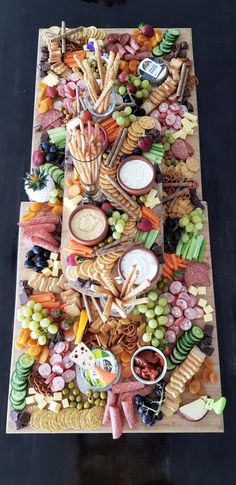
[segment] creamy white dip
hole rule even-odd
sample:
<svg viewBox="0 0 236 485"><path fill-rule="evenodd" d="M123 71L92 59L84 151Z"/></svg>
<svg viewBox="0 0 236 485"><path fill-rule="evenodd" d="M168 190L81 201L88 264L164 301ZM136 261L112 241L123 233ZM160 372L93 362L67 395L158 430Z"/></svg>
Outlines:
<svg viewBox="0 0 236 485"><path fill-rule="evenodd" d="M131 189L140 189L144 188L151 183L153 176L153 171L149 164L142 160L136 159L138 160L131 160L124 164L121 168L119 172L120 179L122 183Z"/></svg>
<svg viewBox="0 0 236 485"><path fill-rule="evenodd" d="M158 268L156 259L154 255L150 251L150 253L141 249L137 249L131 250L125 254L122 258L121 263L121 271L125 278L126 278L132 265L136 264L139 274L135 282L136 284L140 284L148 279L151 280L155 277Z"/></svg>
<svg viewBox="0 0 236 485"><path fill-rule="evenodd" d="M105 219L102 214L98 211L94 209L86 207L75 213L71 221L71 228L76 237L82 240L86 241L90 241L99 237L103 232L105 228Z"/></svg>

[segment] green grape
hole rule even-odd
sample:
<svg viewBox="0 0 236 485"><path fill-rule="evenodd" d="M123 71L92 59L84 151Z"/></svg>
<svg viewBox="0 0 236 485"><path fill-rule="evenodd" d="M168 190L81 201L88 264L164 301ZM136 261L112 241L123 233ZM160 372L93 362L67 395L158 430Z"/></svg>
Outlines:
<svg viewBox="0 0 236 485"><path fill-rule="evenodd" d="M59 198L63 198L64 196L64 190L63 189L59 189L58 192L58 194Z"/></svg>
<svg viewBox="0 0 236 485"><path fill-rule="evenodd" d="M27 307L25 307L23 308L23 312L22 312L24 317L29 318L27 317L31 317L33 312L31 308Z"/></svg>
<svg viewBox="0 0 236 485"><path fill-rule="evenodd" d="M143 91L142 90L138 90L135 95L138 99L141 99L143 96Z"/></svg>
<svg viewBox="0 0 236 485"><path fill-rule="evenodd" d="M163 309L163 315L168 315L170 312L169 306L167 304ZM167 291L168 291L168 287L164 290Z"/></svg>
<svg viewBox="0 0 236 485"><path fill-rule="evenodd" d="M189 238L188 234L184 233L181 235L181 239L183 243L184 243L188 242Z"/></svg>
<svg viewBox="0 0 236 485"><path fill-rule="evenodd" d="M116 218L114 217L109 217L108 220L108 224L110 225L114 225L116 222Z"/></svg>
<svg viewBox="0 0 236 485"><path fill-rule="evenodd" d="M151 343L152 346L157 348L159 345L159 340L156 338L152 338Z"/></svg>
<svg viewBox="0 0 236 485"><path fill-rule="evenodd" d="M42 346L46 345L47 341L47 339L45 335L40 335L38 338L38 344Z"/></svg>
<svg viewBox="0 0 236 485"><path fill-rule="evenodd" d="M149 88L150 84L148 80L143 80L141 84L142 88L147 89Z"/></svg>
<svg viewBox="0 0 236 485"><path fill-rule="evenodd" d="M39 328L39 323L35 321L30 321L29 324L29 329L33 331L37 331Z"/></svg>
<svg viewBox="0 0 236 485"><path fill-rule="evenodd" d="M121 237L121 233L120 233L116 231L113 232L113 237L115 240L119 240Z"/></svg>
<svg viewBox="0 0 236 485"><path fill-rule="evenodd" d="M139 201L142 203L145 203L147 199L148 198L144 195L143 195L139 197Z"/></svg>
<svg viewBox="0 0 236 485"><path fill-rule="evenodd" d="M189 223L185 228L186 232L190 233L193 232L194 228L194 225L191 223Z"/></svg>
<svg viewBox="0 0 236 485"><path fill-rule="evenodd" d="M49 202L52 206L53 205L57 204L58 200L58 198L56 197L51 197L49 198Z"/></svg>
<svg viewBox="0 0 236 485"><path fill-rule="evenodd" d="M111 227L111 231L114 232L115 230L115 225L111 225L113 226L109 226Z"/></svg>
<svg viewBox="0 0 236 485"><path fill-rule="evenodd" d="M42 318L42 314L39 312L35 312L34 314L33 312L32 318L34 321L39 322Z"/></svg>
<svg viewBox="0 0 236 485"><path fill-rule="evenodd" d="M191 221L195 224L202 222L201 221L201 217L198 215L193 215L195 216L191 217Z"/></svg>
<svg viewBox="0 0 236 485"><path fill-rule="evenodd" d="M155 337L159 339L163 339L164 335L164 331L161 329L157 329L155 332Z"/></svg>
<svg viewBox="0 0 236 485"><path fill-rule="evenodd" d="M134 307L132 311L132 314L136 315L140 314L140 313L137 307Z"/></svg>
<svg viewBox="0 0 236 485"><path fill-rule="evenodd" d="M149 291L147 296L148 296L149 299L153 302L157 300L158 296L156 292L154 291Z"/></svg>
<svg viewBox="0 0 236 485"><path fill-rule="evenodd" d="M119 91L118 91L121 96L124 96L126 93L126 87L122 85L122 86L119 87Z"/></svg>
<svg viewBox="0 0 236 485"><path fill-rule="evenodd" d="M59 193L57 188L55 188L50 191L50 196L54 198L58 197L58 195Z"/></svg>
<svg viewBox="0 0 236 485"><path fill-rule="evenodd" d="M40 303L36 303L34 306L33 310L35 311L33 312L41 312L42 308L42 305Z"/></svg>
<svg viewBox="0 0 236 485"><path fill-rule="evenodd" d="M153 301L149 301L147 304L148 309L153 309L155 306L155 302Z"/></svg>
<svg viewBox="0 0 236 485"><path fill-rule="evenodd" d="M120 126L124 126L125 124L125 118L124 118L120 116L119 116L116 121L116 123Z"/></svg>
<svg viewBox="0 0 236 485"><path fill-rule="evenodd" d="M168 151L170 148L170 143L166 142L165 142L163 146L165 151Z"/></svg>
<svg viewBox="0 0 236 485"><path fill-rule="evenodd" d="M203 214L203 210L199 207L195 209L196 214L201 216Z"/></svg>
<svg viewBox="0 0 236 485"><path fill-rule="evenodd" d="M158 304L155 308L155 314L158 316L163 314L163 307L159 305Z"/></svg>
<svg viewBox="0 0 236 485"><path fill-rule="evenodd" d="M117 232L121 234L124 232L124 226L118 222L115 226L115 232Z"/></svg>
<svg viewBox="0 0 236 485"><path fill-rule="evenodd" d="M148 309L147 305L145 304L139 304L138 307L139 312L145 314Z"/></svg>
<svg viewBox="0 0 236 485"><path fill-rule="evenodd" d="M157 328L158 324L157 321L158 320L153 319L149 320L149 324L148 322L149 327L153 329Z"/></svg>
<svg viewBox="0 0 236 485"><path fill-rule="evenodd" d="M115 79L114 82L115 87L116 86L120 86L120 83L118 79Z"/></svg>
<svg viewBox="0 0 236 485"><path fill-rule="evenodd" d="M144 333L142 339L143 337L143 341L146 343L150 342L152 339L152 334L150 333Z"/></svg>
<svg viewBox="0 0 236 485"><path fill-rule="evenodd" d="M121 218L121 215L119 211L115 211L112 213L112 217L116 219L114 220L117 220Z"/></svg>
<svg viewBox="0 0 236 485"><path fill-rule="evenodd" d="M35 304L33 300L30 300L28 301L26 306L32 309L33 308Z"/></svg>
<svg viewBox="0 0 236 485"><path fill-rule="evenodd" d="M142 89L142 96L143 98L147 98L149 95L149 91L146 89Z"/></svg>
<svg viewBox="0 0 236 485"><path fill-rule="evenodd" d="M158 303L159 306L164 307L167 305L167 301L166 298L162 297L160 298L159 298L157 303Z"/></svg>
<svg viewBox="0 0 236 485"><path fill-rule="evenodd" d="M159 315L158 320L159 325L166 325L168 322L168 317L166 316L160 316Z"/></svg>
<svg viewBox="0 0 236 485"><path fill-rule="evenodd" d="M47 330L49 333L54 335L55 334L58 332L58 327L54 324L50 324L47 329Z"/></svg>
<svg viewBox="0 0 236 485"><path fill-rule="evenodd" d="M121 117L125 117L125 112L126 111L122 110L120 111L119 112L119 113Z"/></svg>
<svg viewBox="0 0 236 485"><path fill-rule="evenodd" d="M202 222L198 222L195 226L195 227L198 231L201 230L202 230L203 226Z"/></svg>
<svg viewBox="0 0 236 485"><path fill-rule="evenodd" d="M153 319L155 316L155 311L151 309L148 309L145 313L146 318L149 319Z"/></svg>
<svg viewBox="0 0 236 485"><path fill-rule="evenodd" d="M129 117L130 122L132 123L136 121L137 117L133 114L132 113Z"/></svg>
<svg viewBox="0 0 236 485"><path fill-rule="evenodd" d="M30 336L33 340L37 340L39 336L38 332L35 331L31 331Z"/></svg>
<svg viewBox="0 0 236 485"><path fill-rule="evenodd" d="M25 319L21 321L21 327L25 329L29 328L29 320L27 319Z"/></svg>
<svg viewBox="0 0 236 485"><path fill-rule="evenodd" d="M137 88L141 86L141 80L140 79L136 77L133 81L134 86L137 87Z"/></svg>
<svg viewBox="0 0 236 485"><path fill-rule="evenodd" d="M48 317L49 313L49 310L47 308L43 308L41 314L42 312L42 316L44 317Z"/></svg>
<svg viewBox="0 0 236 485"><path fill-rule="evenodd" d="M131 123L129 117L126 117L125 120L125 127L129 127Z"/></svg>
<svg viewBox="0 0 236 485"><path fill-rule="evenodd" d="M120 114L118 111L114 111L112 115L113 120L115 120L116 121Z"/></svg>
<svg viewBox="0 0 236 485"><path fill-rule="evenodd" d="M185 227L189 224L190 220L188 216L183 216L185 217L181 218L181 225L182 223L181 227Z"/></svg>
<svg viewBox="0 0 236 485"><path fill-rule="evenodd" d="M121 219L125 221L126 223L128 220L128 215L125 213L121 215Z"/></svg>
<svg viewBox="0 0 236 485"><path fill-rule="evenodd" d="M125 107L124 111L125 115L130 115L132 112L132 108L130 106L126 106L128 107Z"/></svg>
<svg viewBox="0 0 236 485"><path fill-rule="evenodd" d="M151 328L148 324L145 329L145 332L148 333L152 334L154 332L154 328Z"/></svg>
<svg viewBox="0 0 236 485"><path fill-rule="evenodd" d="M50 319L48 318L45 318L41 319L41 320L39 324L40 324L40 327L45 328L47 328L51 323Z"/></svg>
<svg viewBox="0 0 236 485"><path fill-rule="evenodd" d="M112 236L109 236L107 240L108 243L112 243L113 241L114 240Z"/></svg>

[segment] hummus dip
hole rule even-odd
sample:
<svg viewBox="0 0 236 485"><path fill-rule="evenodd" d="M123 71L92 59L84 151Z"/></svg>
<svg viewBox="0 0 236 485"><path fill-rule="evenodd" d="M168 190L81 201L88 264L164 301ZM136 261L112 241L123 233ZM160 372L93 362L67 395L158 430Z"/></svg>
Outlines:
<svg viewBox="0 0 236 485"><path fill-rule="evenodd" d="M71 229L75 236L79 239L86 241L91 241L100 237L104 231L106 227L106 220L102 213L97 209L91 208L85 206L84 208L80 210L75 213L71 220Z"/></svg>
<svg viewBox="0 0 236 485"><path fill-rule="evenodd" d="M135 282L136 284L140 284L148 279L150 280L154 279L157 274L158 270L158 263L155 255L151 252L141 249L136 249L130 250L122 257L120 267L122 275L126 278L132 265L136 264L139 274Z"/></svg>
<svg viewBox="0 0 236 485"><path fill-rule="evenodd" d="M150 165L143 160L139 159L130 160L122 166L119 172L119 176L122 183L127 187L131 189L140 189L144 188L152 182L153 176L153 170Z"/></svg>

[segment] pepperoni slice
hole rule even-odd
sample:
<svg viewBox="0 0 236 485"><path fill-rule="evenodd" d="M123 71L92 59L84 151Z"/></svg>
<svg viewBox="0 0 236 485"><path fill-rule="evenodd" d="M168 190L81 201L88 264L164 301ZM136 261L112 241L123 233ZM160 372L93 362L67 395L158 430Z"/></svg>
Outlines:
<svg viewBox="0 0 236 485"><path fill-rule="evenodd" d="M54 366L54 364L62 362L62 356L59 354L55 354L57 353L53 354L50 358L50 362L51 366Z"/></svg>
<svg viewBox="0 0 236 485"><path fill-rule="evenodd" d="M169 104L165 102L164 102L160 104L158 110L159 108L160 113L167 113L167 112L169 108Z"/></svg>
<svg viewBox="0 0 236 485"><path fill-rule="evenodd" d="M175 281L171 283L170 288L170 292L175 295L178 295L182 290L182 283L178 281Z"/></svg>
<svg viewBox="0 0 236 485"><path fill-rule="evenodd" d="M50 376L51 372L51 366L47 363L43 363L45 364L40 365L38 369L38 372L42 378L46 379Z"/></svg>
<svg viewBox="0 0 236 485"><path fill-rule="evenodd" d="M182 316L183 312L181 308L177 306L174 306L171 311L171 313L174 317L178 319L179 318Z"/></svg>
<svg viewBox="0 0 236 485"><path fill-rule="evenodd" d="M55 353L56 353L60 354L64 352L65 348L65 342L61 341L60 341L56 343L54 347L54 349Z"/></svg>
<svg viewBox="0 0 236 485"><path fill-rule="evenodd" d="M65 382L63 378L61 376L58 376L54 377L51 383L50 387L52 391L53 392L58 392L63 390L65 386Z"/></svg>
<svg viewBox="0 0 236 485"><path fill-rule="evenodd" d="M180 329L184 331L185 331L189 330L192 326L192 322L189 319L185 318L184 319L180 324Z"/></svg>
<svg viewBox="0 0 236 485"><path fill-rule="evenodd" d="M171 113L167 115L165 121L167 126L170 127L168 126L173 126L176 120L176 115L172 113Z"/></svg>
<svg viewBox="0 0 236 485"><path fill-rule="evenodd" d="M175 343L176 339L176 334L173 330L169 330L165 332L165 339L170 343Z"/></svg>
<svg viewBox="0 0 236 485"><path fill-rule="evenodd" d="M64 371L64 367L65 368L63 363L61 362L57 363L55 363L52 368L52 370L55 374L60 375L62 375Z"/></svg>
<svg viewBox="0 0 236 485"><path fill-rule="evenodd" d="M74 370L69 369L69 370L64 371L62 375L63 378L66 383L68 383L74 380L76 375Z"/></svg>

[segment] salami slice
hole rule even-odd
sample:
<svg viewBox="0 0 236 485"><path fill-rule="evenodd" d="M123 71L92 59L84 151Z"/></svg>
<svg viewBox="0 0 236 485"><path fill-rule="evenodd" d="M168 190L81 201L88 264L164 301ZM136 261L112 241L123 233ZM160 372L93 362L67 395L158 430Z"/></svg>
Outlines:
<svg viewBox="0 0 236 485"><path fill-rule="evenodd" d="M73 367L74 363L70 358L70 357L66 355L66 356L63 357L63 363L66 370L71 369L69 368Z"/></svg>
<svg viewBox="0 0 236 485"><path fill-rule="evenodd" d="M137 395L144 397L144 396L148 395L152 392L153 388L153 387L149 385L145 385L143 388L138 390L139 391L124 392L120 394L118 398L117 405L120 406L122 401L132 399Z"/></svg>
<svg viewBox="0 0 236 485"><path fill-rule="evenodd" d="M61 362L57 362L59 363L55 363L52 368L52 370L55 374L60 375L62 375L64 371L64 364Z"/></svg>
<svg viewBox="0 0 236 485"><path fill-rule="evenodd" d="M160 296L163 297L167 300L168 304L172 305L175 304L176 298L172 293L168 292L164 293Z"/></svg>
<svg viewBox="0 0 236 485"><path fill-rule="evenodd" d="M109 409L111 423L113 439L118 439L122 434L122 424L121 415L119 407L115 406L110 406Z"/></svg>
<svg viewBox="0 0 236 485"><path fill-rule="evenodd" d="M65 386L65 382L63 378L61 376L58 376L54 377L51 383L50 387L52 391L53 392L58 392L63 390Z"/></svg>
<svg viewBox="0 0 236 485"><path fill-rule="evenodd" d="M210 286L210 281L208 273L209 271L209 265L206 263L202 263L191 261L186 267L184 272L184 276L185 282L187 286L194 285Z"/></svg>
<svg viewBox="0 0 236 485"><path fill-rule="evenodd" d="M50 358L50 362L51 366L55 366L54 365L62 362L62 356L59 354L54 353Z"/></svg>
<svg viewBox="0 0 236 485"><path fill-rule="evenodd" d="M174 317L178 319L179 318L182 316L183 312L181 308L177 306L174 306L171 311L171 313Z"/></svg>
<svg viewBox="0 0 236 485"><path fill-rule="evenodd" d="M127 382L123 382L115 384L112 385L112 392L116 394L121 394L119 393L126 392L137 391L140 389L144 388L144 384L141 383L137 381L125 381Z"/></svg>
<svg viewBox="0 0 236 485"><path fill-rule="evenodd" d="M176 302L176 306L177 306L183 311L187 309L188 308L188 304L186 300L181 298L177 298Z"/></svg>
<svg viewBox="0 0 236 485"><path fill-rule="evenodd" d="M55 353L59 354L63 353L63 352L65 349L65 343L64 341L60 341L56 343L54 347L54 349Z"/></svg>
<svg viewBox="0 0 236 485"><path fill-rule="evenodd" d="M121 34L119 37L119 41L121 45L126 47L126 44L128 44L130 40L130 35L127 33L123 33L125 34Z"/></svg>
<svg viewBox="0 0 236 485"><path fill-rule="evenodd" d="M109 407L115 405L117 400L117 396L109 389L108 388L107 395L107 400L106 405L104 411L102 424L104 425L110 422L110 418Z"/></svg>
<svg viewBox="0 0 236 485"><path fill-rule="evenodd" d="M171 113L166 116L166 120L165 121L167 126L170 127L168 126L173 126L176 120L176 115L173 113Z"/></svg>
<svg viewBox="0 0 236 485"><path fill-rule="evenodd" d="M36 216L35 218L28 221L23 221L18 224L21 227L26 227L38 224L46 224L51 223L56 225L59 224L60 220L61 219L57 216L50 215L46 216Z"/></svg>
<svg viewBox="0 0 236 485"><path fill-rule="evenodd" d="M195 309L196 308L189 308L184 311L184 316L190 320L194 320L194 319L198 318L198 314Z"/></svg>
<svg viewBox="0 0 236 485"><path fill-rule="evenodd" d="M47 363L43 363L45 364L40 365L38 369L38 372L42 378L46 379L50 376L51 372L51 366Z"/></svg>
<svg viewBox="0 0 236 485"><path fill-rule="evenodd" d="M68 383L74 380L76 375L74 370L70 369L63 372L62 377L66 383Z"/></svg>
<svg viewBox="0 0 236 485"><path fill-rule="evenodd" d="M181 322L180 326L181 330L185 331L189 330L192 326L192 322L188 319L186 318Z"/></svg>
<svg viewBox="0 0 236 485"><path fill-rule="evenodd" d="M180 160L186 160L189 156L189 154L184 140L180 139L177 139L172 145L171 147L172 151L173 152L175 157Z"/></svg>
<svg viewBox="0 0 236 485"><path fill-rule="evenodd" d="M172 326L174 322L175 321L173 316L172 315L168 315L168 323L164 326L168 327Z"/></svg>
<svg viewBox="0 0 236 485"><path fill-rule="evenodd" d="M182 289L182 283L178 281L173 281L170 286L170 291L172 294L177 295L180 293L181 293Z"/></svg>
<svg viewBox="0 0 236 485"><path fill-rule="evenodd" d="M130 429L133 429L135 426L135 420L134 407L133 403L131 399L127 400L121 402L122 406L125 417L126 420Z"/></svg>
<svg viewBox="0 0 236 485"><path fill-rule="evenodd" d="M171 343L175 343L176 339L176 334L173 330L169 330L165 332L165 338L167 341L167 342Z"/></svg>

